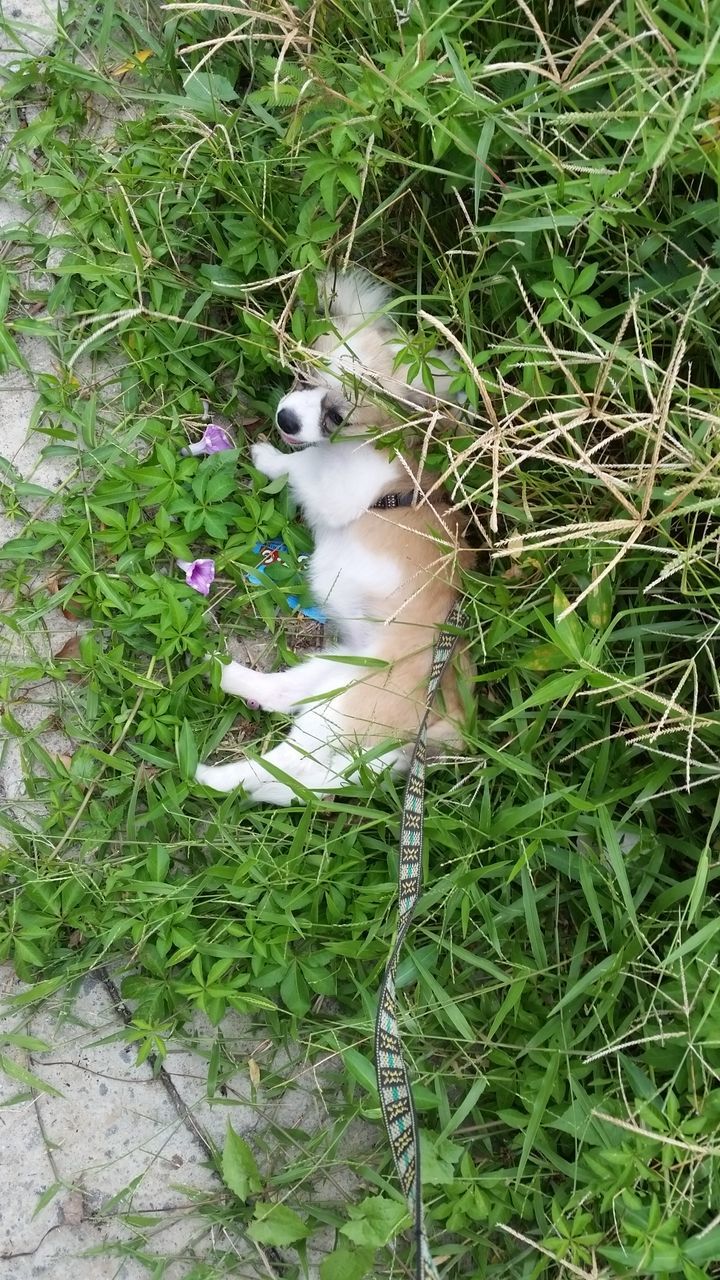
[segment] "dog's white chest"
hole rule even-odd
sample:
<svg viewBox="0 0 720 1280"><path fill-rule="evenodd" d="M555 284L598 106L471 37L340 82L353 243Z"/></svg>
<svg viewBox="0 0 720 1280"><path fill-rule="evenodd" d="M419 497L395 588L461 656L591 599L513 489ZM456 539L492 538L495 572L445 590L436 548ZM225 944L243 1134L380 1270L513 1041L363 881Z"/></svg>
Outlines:
<svg viewBox="0 0 720 1280"><path fill-rule="evenodd" d="M389 484L402 479L403 473L399 462L373 447L371 443L348 440L309 447L292 457L288 470L290 485L310 524L317 529L344 529L349 527L377 498Z"/></svg>
<svg viewBox="0 0 720 1280"><path fill-rule="evenodd" d="M349 624L354 631L359 624L387 616L383 604L400 585L401 575L399 568L390 556L366 549L351 527L325 530L317 534L316 546L310 562L310 577L314 598L335 621Z"/></svg>

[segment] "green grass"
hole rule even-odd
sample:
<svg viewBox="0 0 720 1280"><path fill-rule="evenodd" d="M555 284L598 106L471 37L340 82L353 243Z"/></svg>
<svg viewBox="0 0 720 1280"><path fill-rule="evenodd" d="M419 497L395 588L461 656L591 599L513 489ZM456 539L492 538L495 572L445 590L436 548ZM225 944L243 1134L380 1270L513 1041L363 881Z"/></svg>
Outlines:
<svg viewBox="0 0 720 1280"><path fill-rule="evenodd" d="M52 236L37 221L2 235L0 362L19 364L18 335L48 334L58 353L57 375L41 377L34 427L46 437L45 455L73 463L59 509L5 466L1 498L22 526L0 560L10 630L28 636L58 604L90 624L72 655L13 662L2 677L3 727L21 741L32 796L48 814L38 825L4 812L0 952L42 993L101 964L125 965L140 1055L159 1052L198 1007L219 1027L228 1009L253 1014L272 1036L320 1057L340 1050L325 1135L283 1134L265 1200L288 1199L311 1233L327 1223L341 1230L322 1279L404 1274L407 1244L383 1136L352 1161L372 1200L342 1210L324 1203L312 1171L342 1164L345 1130L357 1115L379 1121L371 1070L373 1002L391 938L400 794L392 779L279 813L201 794L189 781L194 762L227 741L238 711L208 684L204 654L220 633L250 638L269 626L282 655L288 648L287 574L257 589L245 581L255 541L282 534L296 558L308 545L286 492L251 469L246 441L267 424L293 361L313 338L314 271L326 263L360 262L393 282L410 365L422 368L442 325L457 341L473 421L453 436L434 435L429 452L468 511L481 554L465 588L479 671L468 759L432 770L427 801L427 889L402 969L404 1026L425 1140L427 1221L443 1276L715 1276L720 1266L718 916L718 752L720 284L720 4L685 1L520 8L503 0L417 0L402 27L388 5L170 6L149 29L143 5L107 3L69 5L55 54L20 63L4 89L4 180L54 216ZM13 713L22 688L56 679L61 703L47 714L75 743L71 760L53 759ZM240 422L237 451L202 461L178 453L197 428L203 399ZM258 1227L257 1178L248 1152L228 1154L225 1221ZM219 573L208 603L185 586L173 561L201 553L215 557ZM50 248L64 253L44 312L26 282L26 262L43 263ZM302 1275L297 1222L276 1219L255 1235L289 1247L284 1275ZM209 1057L211 1097L234 1066L219 1032ZM111 108L121 119L110 138L87 128ZM259 745L271 722L250 711L245 728ZM152 55L118 76L131 52Z"/></svg>

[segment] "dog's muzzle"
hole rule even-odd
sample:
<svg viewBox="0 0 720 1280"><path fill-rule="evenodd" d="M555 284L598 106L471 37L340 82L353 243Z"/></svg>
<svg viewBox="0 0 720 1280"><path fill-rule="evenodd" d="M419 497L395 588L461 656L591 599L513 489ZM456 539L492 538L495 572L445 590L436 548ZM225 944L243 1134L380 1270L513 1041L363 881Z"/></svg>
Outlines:
<svg viewBox="0 0 720 1280"><path fill-rule="evenodd" d="M286 436L295 436L300 432L302 424L299 418L289 409L279 409L276 419L279 430Z"/></svg>

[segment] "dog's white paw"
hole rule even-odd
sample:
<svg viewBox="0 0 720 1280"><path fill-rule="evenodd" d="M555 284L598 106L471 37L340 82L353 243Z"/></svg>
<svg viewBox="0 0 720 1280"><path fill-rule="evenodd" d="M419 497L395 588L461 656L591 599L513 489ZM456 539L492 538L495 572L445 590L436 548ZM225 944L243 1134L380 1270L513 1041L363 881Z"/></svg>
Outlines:
<svg viewBox="0 0 720 1280"><path fill-rule="evenodd" d="M259 709L260 703L256 696L258 692L257 687L257 674L250 668L233 661L221 667L220 686L224 693L243 698L250 709Z"/></svg>
<svg viewBox="0 0 720 1280"><path fill-rule="evenodd" d="M196 769L195 776L195 781L218 792L225 793L236 789L242 784L245 770L241 764L232 764L221 766L210 766L199 764Z"/></svg>
<svg viewBox="0 0 720 1280"><path fill-rule="evenodd" d="M251 674L248 668L244 667L235 661L232 661L221 666L220 678L220 686L223 692L238 696L242 696L244 685L244 677Z"/></svg>
<svg viewBox="0 0 720 1280"><path fill-rule="evenodd" d="M253 465L270 479L276 479L288 472L288 456L282 453L268 442L258 442L251 447L251 456Z"/></svg>

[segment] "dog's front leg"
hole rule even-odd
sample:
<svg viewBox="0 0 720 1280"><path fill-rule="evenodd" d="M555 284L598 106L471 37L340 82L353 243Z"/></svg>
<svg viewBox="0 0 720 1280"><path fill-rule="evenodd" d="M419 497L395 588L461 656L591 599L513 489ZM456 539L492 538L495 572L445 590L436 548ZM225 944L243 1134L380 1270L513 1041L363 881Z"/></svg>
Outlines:
<svg viewBox="0 0 720 1280"><path fill-rule="evenodd" d="M270 479L275 479L290 473L293 460L293 456L281 452L268 442L260 442L251 446L251 458L254 467Z"/></svg>
<svg viewBox="0 0 720 1280"><path fill-rule="evenodd" d="M340 685L344 687L358 676L359 669L340 667L329 658L319 656L300 663L296 666L281 672L271 673L260 672L235 662L223 666L220 683L224 692L241 697L251 705L260 707L267 711L288 712L306 699L318 696Z"/></svg>

